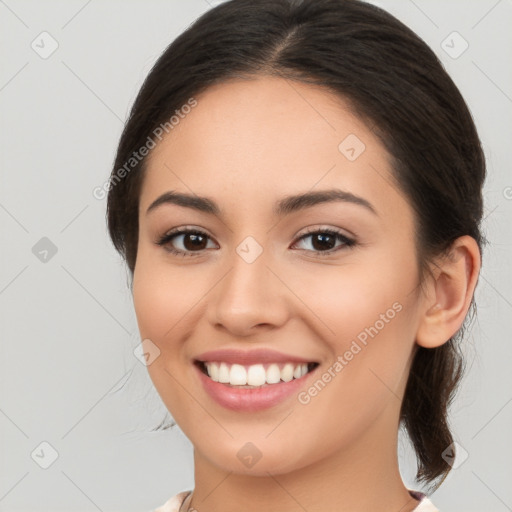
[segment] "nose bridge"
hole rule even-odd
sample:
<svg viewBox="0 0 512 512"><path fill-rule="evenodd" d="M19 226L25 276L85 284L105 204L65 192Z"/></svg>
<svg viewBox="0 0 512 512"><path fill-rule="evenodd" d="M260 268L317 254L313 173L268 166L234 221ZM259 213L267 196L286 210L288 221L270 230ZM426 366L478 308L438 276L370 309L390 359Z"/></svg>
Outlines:
<svg viewBox="0 0 512 512"><path fill-rule="evenodd" d="M276 326L284 323L288 315L286 291L266 265L272 266L272 255L270 249L263 247L254 237L248 236L239 243L229 257L229 263L230 270L220 284L210 302L211 316L211 321L216 324L220 324L239 335L249 334L249 330L254 326L262 324Z"/></svg>

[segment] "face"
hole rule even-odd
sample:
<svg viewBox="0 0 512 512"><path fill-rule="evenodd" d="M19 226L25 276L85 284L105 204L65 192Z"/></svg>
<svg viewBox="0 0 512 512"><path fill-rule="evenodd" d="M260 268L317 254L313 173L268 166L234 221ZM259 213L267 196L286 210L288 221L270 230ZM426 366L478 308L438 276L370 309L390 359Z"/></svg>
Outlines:
<svg viewBox="0 0 512 512"><path fill-rule="evenodd" d="M344 453L373 449L372 442L396 437L399 411L415 341L422 301L419 291L412 208L392 180L388 154L369 128L350 112L343 100L318 87L266 77L216 85L197 97L197 104L151 152L140 196L138 251L133 283L133 297L141 338L153 348L148 373L166 406L202 458L227 471L259 475L289 472ZM256 388L233 387L249 375ZM255 464L247 463L246 455L262 456ZM204 374L207 359L213 378Z"/></svg>

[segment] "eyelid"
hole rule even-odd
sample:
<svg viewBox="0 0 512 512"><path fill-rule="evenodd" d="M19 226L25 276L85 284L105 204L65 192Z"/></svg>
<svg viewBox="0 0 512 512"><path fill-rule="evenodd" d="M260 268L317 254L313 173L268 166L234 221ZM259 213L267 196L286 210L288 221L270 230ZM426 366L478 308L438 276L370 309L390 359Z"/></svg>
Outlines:
<svg viewBox="0 0 512 512"><path fill-rule="evenodd" d="M321 232L332 232L340 235L348 239L356 240L356 236L352 233L346 230L339 228L327 225L316 225L315 226L311 226L304 228L306 231L300 232L294 238L299 239L306 235Z"/></svg>
<svg viewBox="0 0 512 512"><path fill-rule="evenodd" d="M198 227L193 225L185 225L183 226L175 227L165 232L163 236L165 237L180 234L192 232L196 232L207 236L211 239L214 239L208 231L203 228Z"/></svg>

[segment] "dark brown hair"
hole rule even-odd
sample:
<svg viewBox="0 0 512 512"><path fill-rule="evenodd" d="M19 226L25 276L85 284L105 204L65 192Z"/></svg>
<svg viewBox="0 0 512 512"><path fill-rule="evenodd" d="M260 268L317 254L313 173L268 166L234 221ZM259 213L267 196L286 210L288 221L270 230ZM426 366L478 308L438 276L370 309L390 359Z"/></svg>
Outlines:
<svg viewBox="0 0 512 512"><path fill-rule="evenodd" d="M109 233L116 248L125 258L132 277L136 262L138 237L138 205L146 158L142 159L120 178L119 171L144 144L159 125L166 123L176 110L210 86L234 78L248 78L259 75L270 75L320 86L344 99L379 138L391 156L394 179L407 197L415 213L418 262L422 279L433 257L445 253L455 239L464 235L474 237L482 252L483 238L479 229L483 210L482 189L485 176L485 161L479 138L466 103L433 51L412 31L386 11L358 0L230 0L206 12L168 46L150 71L134 103L120 140L111 176L107 212ZM444 479L451 468L441 455L453 440L447 420L448 409L463 372L464 364L459 348L462 330L437 349L416 348L401 410L401 420L415 448L418 462L417 480L429 483ZM473 299L466 323L475 311Z"/></svg>

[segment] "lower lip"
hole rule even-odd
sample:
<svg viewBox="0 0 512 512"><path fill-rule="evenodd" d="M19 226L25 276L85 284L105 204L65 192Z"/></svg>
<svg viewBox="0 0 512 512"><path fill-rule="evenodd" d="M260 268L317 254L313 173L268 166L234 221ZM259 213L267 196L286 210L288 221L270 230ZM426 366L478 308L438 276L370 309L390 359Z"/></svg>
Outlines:
<svg viewBox="0 0 512 512"><path fill-rule="evenodd" d="M197 364L193 364L197 372L206 392L219 404L224 407L235 411L252 412L263 410L276 405L280 403L292 395L298 393L300 389L304 386L307 379L317 370L318 366L300 378L289 381L252 389L246 388L238 388L214 381L210 378L199 368Z"/></svg>

